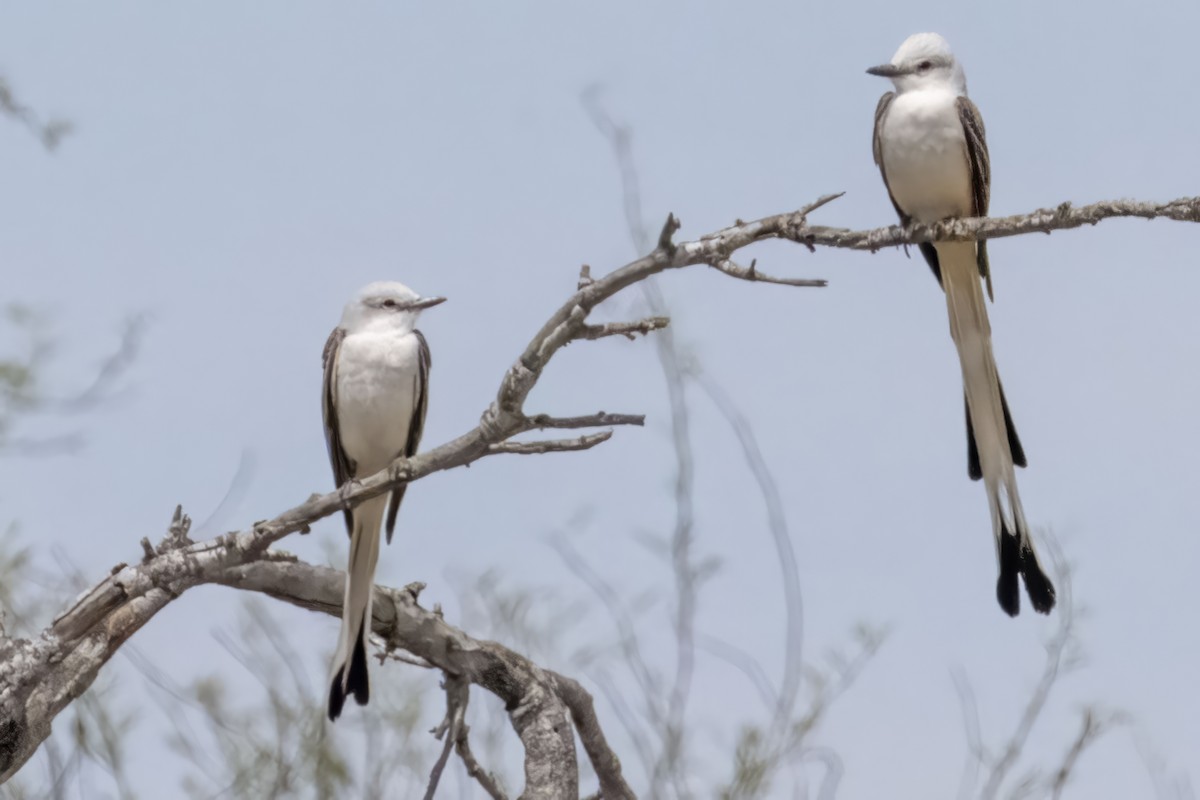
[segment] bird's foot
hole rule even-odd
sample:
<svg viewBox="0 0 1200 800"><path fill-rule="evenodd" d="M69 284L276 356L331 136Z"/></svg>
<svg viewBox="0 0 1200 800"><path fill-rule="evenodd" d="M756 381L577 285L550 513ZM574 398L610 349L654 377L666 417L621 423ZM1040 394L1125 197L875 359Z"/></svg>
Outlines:
<svg viewBox="0 0 1200 800"><path fill-rule="evenodd" d="M407 481L409 475L408 460L404 459L402 462L391 464L388 469L388 475L389 481Z"/></svg>
<svg viewBox="0 0 1200 800"><path fill-rule="evenodd" d="M362 483L355 478L351 478L338 488L339 497L344 510L349 510L350 506L350 495L357 489L362 488Z"/></svg>

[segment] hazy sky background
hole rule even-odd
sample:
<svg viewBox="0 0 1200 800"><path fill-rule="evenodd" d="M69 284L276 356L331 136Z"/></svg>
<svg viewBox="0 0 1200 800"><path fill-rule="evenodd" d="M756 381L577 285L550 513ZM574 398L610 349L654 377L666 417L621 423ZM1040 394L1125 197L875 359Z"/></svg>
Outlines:
<svg viewBox="0 0 1200 800"><path fill-rule="evenodd" d="M864 74L915 31L938 30L957 51L988 127L994 215L1121 197L1161 201L1200 193L1195 43L1198 4L733 3L367 3L352 7L265 0L254 3L59 2L0 6L0 70L27 103L79 126L52 157L19 125L0 123L0 251L3 297L47 309L63 342L53 374L67 388L91 375L129 313L150 310L153 323L123 398L84 420L89 444L79 455L0 461L1 510L48 559L57 547L94 580L162 534L176 502L201 520L220 502L245 450L255 467L242 501L204 534L244 527L332 487L319 420L320 349L347 299L367 281L392 278L451 300L422 318L435 363L425 446L437 445L473 427L520 348L573 288L581 262L605 273L632 257L611 153L580 105L581 90L600 82L607 107L631 126L650 224L676 213L685 239L845 190L814 222L866 229L895 221L870 153L872 111L887 82ZM967 480L960 376L938 287L920 257L823 251L777 244L750 252L773 274L829 278L827 290L744 284L699 267L663 279L677 336L750 417L782 492L804 583L806 655L840 645L859 620L889 627L889 641L818 736L845 759L841 798L946 797L956 791L965 748L951 668L971 675L989 740L1008 735L1043 665L1043 642L1056 624L1026 610L1014 621L996 607L994 558L983 487ZM999 240L991 245L996 302L991 309L998 362L1031 466L1018 476L1030 522L1056 534L1074 567L1087 663L1056 692L1030 749L1057 764L1087 702L1132 712L1137 733L1176 770L1200 775L1200 652L1196 443L1200 442L1199 226L1120 219L1085 230ZM564 598L587 597L545 541L565 529L595 569L632 595L669 577L634 537L639 530L670 531L672 458L664 393L651 342L610 341L569 347L541 380L529 410L573 414L603 410L647 413L649 422L586 454L499 458L421 481L407 495L395 543L381 557L380 583L425 580L451 622L461 618L452 578L494 568L512 584L556 587ZM701 602L701 628L756 654L775 678L783 656L782 590L758 495L729 430L697 395L698 550L723 561ZM235 625L239 596L228 590L191 590L133 640L176 679L217 671L251 693L256 685L207 633ZM690 716L703 754L728 753L742 723L760 716L752 686L722 663L701 656ZM1147 797L1151 785L1129 732L1113 733L1084 758L1070 792L1076 797ZM137 786L149 797L178 786L179 762L158 756L156 717L148 711L134 762ZM294 610L280 615L320 680L338 621ZM317 559L324 539L345 547L337 517L282 546ZM728 777L725 758L698 765L699 783ZM112 666L136 701L142 678L119 659ZM602 615L592 614L578 639L611 637ZM643 628L653 638L668 635L662 611ZM582 508L594 512L586 527L570 528ZM632 294L606 315L629 316ZM617 735L610 707L600 703L601 720Z"/></svg>

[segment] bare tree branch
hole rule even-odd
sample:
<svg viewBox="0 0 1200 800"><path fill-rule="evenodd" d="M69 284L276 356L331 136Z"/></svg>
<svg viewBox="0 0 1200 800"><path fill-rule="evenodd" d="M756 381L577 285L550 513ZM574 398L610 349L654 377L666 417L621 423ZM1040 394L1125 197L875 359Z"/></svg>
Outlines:
<svg viewBox="0 0 1200 800"><path fill-rule="evenodd" d="M967 745L967 753L957 796L960 800L969 798L977 783L980 764L986 763L988 757L983 746L976 697L968 677L962 669L954 669L951 673L959 699Z"/></svg>
<svg viewBox="0 0 1200 800"><path fill-rule="evenodd" d="M1200 222L1200 197L1185 197L1163 203L1121 200L1096 202L1082 207L1065 202L1052 209L1044 208L1027 213L1003 217L950 219L931 224L914 223L907 228L898 225L862 231L809 225L805 218L806 210L768 217L749 223L740 223L725 231L743 227L756 239L781 238L803 244L812 251L818 246L876 252L881 248L937 241L975 241L1072 229L1114 218L1131 217L1150 219L1162 218L1187 222ZM826 202L841 195L830 195L820 199Z"/></svg>
<svg viewBox="0 0 1200 800"><path fill-rule="evenodd" d="M559 536L551 539L551 544L567 567L591 589L606 607L618 633L619 641L625 660L638 683L646 704L645 716L649 719L660 719L665 712L661 704L661 688L651 673L648 665L641 653L640 643L635 630L632 618L615 589L597 573L565 538ZM639 747L639 751L645 752L645 748Z"/></svg>
<svg viewBox="0 0 1200 800"><path fill-rule="evenodd" d="M63 137L73 130L73 126L70 122L59 119L52 119L43 123L32 109L18 100L9 84L4 78L0 76L0 113L11 117L25 125L39 140L46 150L54 151Z"/></svg>
<svg viewBox="0 0 1200 800"><path fill-rule="evenodd" d="M489 445L487 453L492 454L508 453L517 454L544 454L552 452L563 452L587 450L610 439L613 431L603 431L595 434L588 434L574 439L554 440L547 440L531 442L523 442L507 441Z"/></svg>
<svg viewBox="0 0 1200 800"><path fill-rule="evenodd" d="M582 339L591 340L617 335L621 335L631 340L635 340L637 334L645 335L668 326L670 321L668 317L662 316L655 316L632 322L616 322L599 325L592 325L584 326L583 330L578 338Z"/></svg>
<svg viewBox="0 0 1200 800"><path fill-rule="evenodd" d="M768 518L768 527L778 559L784 593L785 627L785 648L781 682L771 728L772 749L783 749L788 727L794 715L802 677L803 614L804 610L798 564L780 493L749 422L720 385L698 369L693 377L733 430L741 447L749 469L759 486Z"/></svg>
<svg viewBox="0 0 1200 800"><path fill-rule="evenodd" d="M113 385L127 372L138 356L149 320L146 314L139 314L126 319L117 349L106 357L97 372L90 385L70 396L58 398L45 397L41 402L53 410L74 413L90 409L111 395Z"/></svg>
<svg viewBox="0 0 1200 800"><path fill-rule="evenodd" d="M458 676L446 674L443 683L443 688L446 694L446 714L443 720L432 732L436 739L444 740L444 746L432 769L424 798L430 800L434 798L439 782L450 753L457 745L466 746L467 727L465 721L466 708L468 704L470 684ZM493 797L498 797L490 791Z"/></svg>
<svg viewBox="0 0 1200 800"><path fill-rule="evenodd" d="M424 800L432 800L435 794L456 738L460 721L457 717L458 713L453 693L450 684L450 679L448 675L444 686L447 696L447 707L446 716L436 729L431 731L436 738L444 741L443 749L432 767L426 791L424 795ZM465 695L468 687L465 683L459 682ZM461 703L465 705L466 697L462 697Z"/></svg>
<svg viewBox="0 0 1200 800"><path fill-rule="evenodd" d="M470 748L468 738L469 728L464 724L456 741L456 751L463 762L467 774L478 782L493 800L506 800L506 796L494 775L481 767Z"/></svg>
<svg viewBox="0 0 1200 800"><path fill-rule="evenodd" d="M741 672L755 688L766 710L773 711L779 707L779 701L775 688L766 674L760 662L742 649L720 638L697 632L696 639L697 647L702 650L720 659Z"/></svg>
<svg viewBox="0 0 1200 800"><path fill-rule="evenodd" d="M391 649L402 649L446 672L451 689L455 680L484 687L503 700L512 724L526 749L526 783L522 797L561 797L578 795L578 773L568 707L558 687L558 677L498 643L476 640L445 622L439 613L422 608L416 599L419 585L401 590L376 586L372 629ZM340 617L344 577L341 571L297 562L253 563L224 569L212 577L213 582L265 594L304 608Z"/></svg>
<svg viewBox="0 0 1200 800"><path fill-rule="evenodd" d="M579 736L600 783L600 795L606 800L635 800L635 795L623 777L619 759L609 745L597 718L592 697L577 681L557 673L552 673L560 696L569 708Z"/></svg>
<svg viewBox="0 0 1200 800"><path fill-rule="evenodd" d="M557 417L541 414L527 418L525 430L558 429L571 429L620 425L643 426L645 421L645 415L617 414L612 414L605 412L599 412L592 415L573 417Z"/></svg>
<svg viewBox="0 0 1200 800"><path fill-rule="evenodd" d="M805 279L773 277L757 270L757 261L753 260L749 267L741 267L728 258L713 261L709 265L725 274L738 279L754 282L761 282L798 287L812 287L819 288L827 286L828 282L823 279Z"/></svg>
<svg viewBox="0 0 1200 800"><path fill-rule="evenodd" d="M1083 711L1080 730L1065 754L1061 764L1056 771L1050 785L1053 800L1059 800L1068 781L1083 752L1114 725L1124 721L1123 716L1118 714L1102 716L1094 708L1088 708Z"/></svg>
<svg viewBox="0 0 1200 800"><path fill-rule="evenodd" d="M1004 782L1020 758L1031 732L1041 716L1052 690L1057 683L1062 671L1069 666L1071 650L1075 643L1075 612L1070 570L1064 566L1052 539L1048 539L1051 555L1057 567L1056 582L1059 588L1058 623L1056 631L1046 646L1046 658L1042 674L1027 703L1021 717L998 758L989 766L990 770L980 795L981 800L994 800Z"/></svg>

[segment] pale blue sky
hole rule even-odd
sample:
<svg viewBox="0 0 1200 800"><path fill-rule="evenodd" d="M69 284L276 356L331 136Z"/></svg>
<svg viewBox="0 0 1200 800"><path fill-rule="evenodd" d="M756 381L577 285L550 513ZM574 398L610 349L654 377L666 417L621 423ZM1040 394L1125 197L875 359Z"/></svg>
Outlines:
<svg viewBox="0 0 1200 800"><path fill-rule="evenodd" d="M245 448L257 466L243 501L210 534L276 514L331 483L319 422L319 351L345 300L366 281L392 278L451 299L422 320L435 358L426 445L439 444L473 426L518 351L574 285L581 262L605 272L631 257L611 155L579 104L580 90L599 81L611 112L630 124L651 223L674 211L689 239L731 222L796 208L827 192L847 191L815 221L858 228L890 224L895 218L869 154L872 113L886 83L862 71L889 58L908 33L937 29L956 48L989 131L995 215L1111 198L1165 200L1200 192L1195 50L1197 4L741 3L368 3L352 8L279 0L254 3L63 2L0 6L0 71L28 103L79 125L52 158L19 126L0 124L0 252L6 295L50 310L64 342L55 373L64 385L95 368L127 313L150 309L154 320L127 397L93 415L81 455L0 463L0 504L47 555L55 546L96 579L163 531L175 502L201 518L219 502ZM846 760L841 798L949 796L957 785L964 747L950 667L972 675L986 733L1008 732L1039 671L1051 619L1003 616L993 598L995 567L983 489L966 478L960 378L938 288L921 259L769 245L753 252L770 272L831 280L824 291L749 285L697 268L663 280L678 336L750 416L783 493L805 591L807 653L837 645L860 619L890 626L890 640L820 736ZM1090 700L1127 710L1168 763L1200 775L1200 644L1195 446L1200 440L1198 227L1167 222L1111 221L1091 229L993 243L995 352L1031 465L1018 476L1030 521L1055 531L1075 567L1088 665L1063 685L1030 745L1054 761L1077 729L1077 709ZM669 525L671 461L664 396L650 343L608 342L570 347L544 376L530 409L567 414L604 410L648 413L650 422L587 454L498 459L422 481L409 492L395 544L382 555L380 582L426 581L453 621L458 604L446 576L495 568L508 579L582 594L544 540L587 506L596 517L575 539L595 569L631 593L667 576L634 539L635 530ZM756 490L726 427L698 400L699 549L724 561L701 605L702 627L756 654L775 676L782 656L781 592ZM232 625L237 603L229 591L190 592L134 640L177 678L215 670L245 680L205 631ZM710 748L728 746L755 703L753 691L720 663L701 659L692 718ZM1150 784L1128 734L1116 733L1081 763L1074 796L1146 797ZM317 650L332 645L337 621L292 613L296 639ZM174 786L176 766L141 767L137 786ZM343 543L337 519L316 525L315 536ZM314 556L318 544L293 538L284 546Z"/></svg>

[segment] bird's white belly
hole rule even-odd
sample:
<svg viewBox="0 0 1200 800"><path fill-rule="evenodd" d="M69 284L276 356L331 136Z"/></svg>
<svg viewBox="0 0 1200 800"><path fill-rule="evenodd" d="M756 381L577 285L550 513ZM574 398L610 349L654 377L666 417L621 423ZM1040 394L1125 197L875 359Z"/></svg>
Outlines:
<svg viewBox="0 0 1200 800"><path fill-rule="evenodd" d="M972 179L966 151L966 144L954 94L947 91L917 91L899 94L892 102L885 119L882 134L882 160L889 188L898 206L908 215L918 221L932 222L950 217L973 215Z"/></svg>
<svg viewBox="0 0 1200 800"><path fill-rule="evenodd" d="M402 453L408 438L417 393L419 362L419 340L413 333L398 337L394 334L357 333L346 336L341 345L338 360L336 407L342 448L356 466L355 477L364 477L377 472Z"/></svg>

